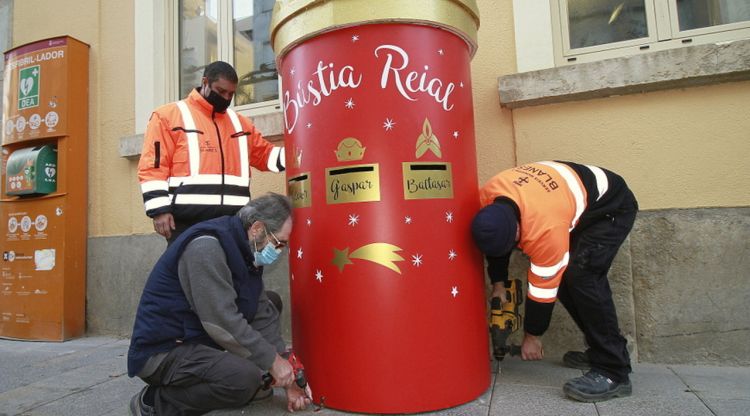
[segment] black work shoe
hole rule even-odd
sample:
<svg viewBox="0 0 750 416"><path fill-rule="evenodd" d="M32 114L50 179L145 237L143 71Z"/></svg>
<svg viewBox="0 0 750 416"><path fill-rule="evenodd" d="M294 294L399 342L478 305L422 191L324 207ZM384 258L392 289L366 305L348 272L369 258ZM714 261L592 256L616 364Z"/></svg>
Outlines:
<svg viewBox="0 0 750 416"><path fill-rule="evenodd" d="M589 370L591 368L587 353L579 351L569 351L564 354L563 359L564 364L568 367L585 371Z"/></svg>
<svg viewBox="0 0 750 416"><path fill-rule="evenodd" d="M145 386L140 392L134 395L131 399L129 408L131 416L155 416L155 410L153 406L146 405L143 400L144 395L149 386Z"/></svg>
<svg viewBox="0 0 750 416"><path fill-rule="evenodd" d="M630 396L632 393L632 385L630 381L616 382L592 369L584 375L570 380L563 385L563 390L566 395L571 398L583 402L598 402L608 400L612 398Z"/></svg>

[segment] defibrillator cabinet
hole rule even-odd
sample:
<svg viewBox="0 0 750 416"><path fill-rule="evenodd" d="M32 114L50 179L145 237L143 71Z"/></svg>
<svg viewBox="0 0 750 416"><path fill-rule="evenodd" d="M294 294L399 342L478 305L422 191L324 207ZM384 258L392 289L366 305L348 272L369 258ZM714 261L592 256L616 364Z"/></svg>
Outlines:
<svg viewBox="0 0 750 416"><path fill-rule="evenodd" d="M0 226L6 229L0 233L0 338L52 341L60 341L82 336L85 330L88 148L88 45L67 35L22 45L5 52L2 131L0 197Z"/></svg>
<svg viewBox="0 0 750 416"><path fill-rule="evenodd" d="M57 153L55 147L48 145L42 145L33 147L19 149L9 155L6 168L6 195L24 195L47 194L56 192L57 174Z"/></svg>

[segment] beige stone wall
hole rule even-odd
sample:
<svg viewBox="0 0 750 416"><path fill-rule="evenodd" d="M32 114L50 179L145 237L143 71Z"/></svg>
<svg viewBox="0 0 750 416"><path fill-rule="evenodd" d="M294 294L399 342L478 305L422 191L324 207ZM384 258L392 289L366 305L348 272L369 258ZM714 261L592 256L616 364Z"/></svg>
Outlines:
<svg viewBox="0 0 750 416"><path fill-rule="evenodd" d="M127 1L65 0L14 1L13 18L13 47L51 37L69 35L90 45L89 62L89 183L89 236L130 234L135 230L133 218L141 220L143 216L133 163L120 157L117 151L120 137L133 133L133 104L135 87L133 83L133 4ZM137 206L140 211L134 215L133 210Z"/></svg>
<svg viewBox="0 0 750 416"><path fill-rule="evenodd" d="M513 111L519 163L552 158L579 161L610 168L625 177L639 200L642 209L750 206L750 193L745 190L745 177L738 172L747 166L750 153L750 120L747 116L747 107L750 97L750 82L741 82L599 99L518 109Z"/></svg>
<svg viewBox="0 0 750 416"><path fill-rule="evenodd" d="M516 162L512 115L511 111L500 107L497 91L497 76L515 72L516 65L512 5L512 1L478 0L481 21L478 36L479 49L472 62L472 79L475 117L478 176L479 182L483 183L499 171L514 166Z"/></svg>

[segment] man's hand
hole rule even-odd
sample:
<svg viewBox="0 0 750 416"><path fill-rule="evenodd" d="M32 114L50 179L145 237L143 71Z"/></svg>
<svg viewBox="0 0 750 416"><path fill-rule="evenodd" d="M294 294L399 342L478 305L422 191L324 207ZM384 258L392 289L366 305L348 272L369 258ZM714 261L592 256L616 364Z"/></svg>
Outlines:
<svg viewBox="0 0 750 416"><path fill-rule="evenodd" d="M541 339L539 337L526 333L525 333L521 348L521 354L523 360L541 360L544 355L542 343Z"/></svg>
<svg viewBox="0 0 750 416"><path fill-rule="evenodd" d="M293 367L288 360L277 354L271 368L269 371L271 375L275 381L275 386L282 387L286 387L293 383L294 379Z"/></svg>
<svg viewBox="0 0 750 416"><path fill-rule="evenodd" d="M287 407L290 412L294 412L296 410L304 410L307 406L311 404L312 392L310 388L309 383L304 390L300 389L295 383L293 383L286 387L286 391L288 403L288 407Z"/></svg>
<svg viewBox="0 0 750 416"><path fill-rule="evenodd" d="M500 299L502 304L504 304L508 302L508 300L506 294L507 293L504 282L498 282L493 284L491 297L499 297Z"/></svg>
<svg viewBox="0 0 750 416"><path fill-rule="evenodd" d="M163 236L168 240L171 236L171 231L175 229L175 224L174 219L172 213L162 213L153 217L153 221L154 229L157 233Z"/></svg>

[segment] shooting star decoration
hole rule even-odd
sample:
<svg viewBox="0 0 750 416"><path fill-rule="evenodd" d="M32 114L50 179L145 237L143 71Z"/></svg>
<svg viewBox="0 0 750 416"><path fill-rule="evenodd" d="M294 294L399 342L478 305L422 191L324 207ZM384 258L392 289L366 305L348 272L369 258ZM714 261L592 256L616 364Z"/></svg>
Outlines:
<svg viewBox="0 0 750 416"><path fill-rule="evenodd" d="M401 274L399 267L394 263L405 260L395 252L403 250L399 247L388 243L371 243L358 248L350 253L348 247L341 250L334 248L334 256L332 263L342 272L344 268L347 264L353 264L351 259L360 259L373 262Z"/></svg>

